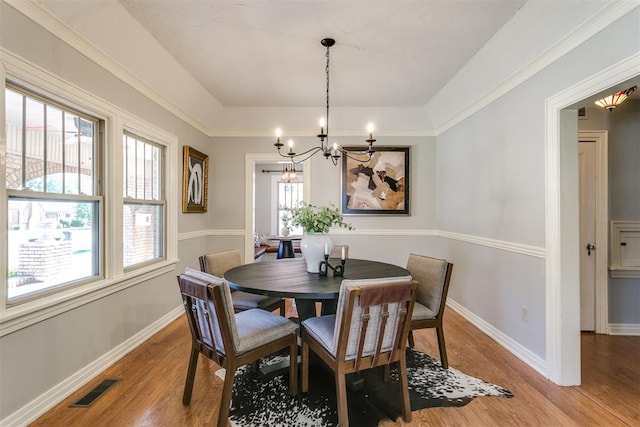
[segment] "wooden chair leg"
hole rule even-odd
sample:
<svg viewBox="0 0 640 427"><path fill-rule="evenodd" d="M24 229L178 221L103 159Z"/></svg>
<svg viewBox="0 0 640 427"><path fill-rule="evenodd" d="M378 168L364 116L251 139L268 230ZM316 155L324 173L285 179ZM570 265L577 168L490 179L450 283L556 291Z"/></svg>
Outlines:
<svg viewBox="0 0 640 427"><path fill-rule="evenodd" d="M225 377L223 388L221 395L218 420L217 427L227 427L229 414L230 410L230 402L231 400L235 373L236 369L235 366L226 366Z"/></svg>
<svg viewBox="0 0 640 427"><path fill-rule="evenodd" d="M190 356L189 363L183 394L183 405L189 405L190 403L197 365L199 355L199 351L192 347Z"/></svg>
<svg viewBox="0 0 640 427"><path fill-rule="evenodd" d="M408 340L409 346L410 348L414 348L414 344L415 346L413 335L411 329L408 334Z"/></svg>
<svg viewBox="0 0 640 427"><path fill-rule="evenodd" d="M346 377L344 373L338 373L337 368L335 373L336 391L337 406L338 418L338 425L341 427L348 427L349 425L348 410L346 392Z"/></svg>
<svg viewBox="0 0 640 427"><path fill-rule="evenodd" d="M436 330L441 361L441 365L444 369L448 369L449 366L447 357L446 350L444 334L443 326L438 326L440 327L436 327Z"/></svg>
<svg viewBox="0 0 640 427"><path fill-rule="evenodd" d="M302 344L302 355L301 359L302 367L302 392L304 393L308 392L309 360L309 347L307 343L303 339Z"/></svg>
<svg viewBox="0 0 640 427"><path fill-rule="evenodd" d="M406 358L402 357L398 363L398 370L400 394L402 405L402 414L404 422L411 422L411 411L409 394L408 387L408 382L406 364Z"/></svg>
<svg viewBox="0 0 640 427"><path fill-rule="evenodd" d="M291 396L297 396L298 379L297 375L298 375L297 347L297 339L290 345L289 376L290 376L289 383L289 389Z"/></svg>

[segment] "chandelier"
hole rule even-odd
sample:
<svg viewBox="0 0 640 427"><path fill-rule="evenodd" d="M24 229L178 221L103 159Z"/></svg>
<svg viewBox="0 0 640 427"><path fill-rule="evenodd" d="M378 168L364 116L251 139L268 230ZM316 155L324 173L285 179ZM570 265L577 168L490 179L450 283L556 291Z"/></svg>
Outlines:
<svg viewBox="0 0 640 427"><path fill-rule="evenodd" d="M335 167L342 155L363 163L369 161L371 157L375 152L372 144L376 141L373 137L373 124L369 123L367 127L368 137L365 141L368 145L361 150L346 150L337 143L329 144L329 103L330 73L330 48L335 44L335 40L331 38L325 38L321 40L321 44L326 47L326 115L320 119L320 133L316 135L319 140L319 145L301 153L296 153L294 149L294 142L290 138L287 143L289 149L284 154L281 150L285 145L281 142L282 132L280 128L276 129L276 142L274 145L277 149L279 155L289 159L294 164L302 162L308 159L317 153L321 153L327 159L331 159Z"/></svg>
<svg viewBox="0 0 640 427"><path fill-rule="evenodd" d="M603 108L605 108L611 111L626 100L632 92L634 92L637 87L638 86L634 86L630 88L616 93L608 96L595 102L595 104Z"/></svg>
<svg viewBox="0 0 640 427"><path fill-rule="evenodd" d="M283 165L282 174L282 181L284 181L288 183L291 183L291 181L296 179L296 173L298 172L296 169L295 163L290 163L292 164L287 164Z"/></svg>

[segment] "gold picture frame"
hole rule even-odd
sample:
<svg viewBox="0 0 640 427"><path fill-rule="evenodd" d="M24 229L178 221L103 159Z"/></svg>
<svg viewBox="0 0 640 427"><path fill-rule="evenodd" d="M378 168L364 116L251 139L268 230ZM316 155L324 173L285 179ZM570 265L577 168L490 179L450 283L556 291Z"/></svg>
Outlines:
<svg viewBox="0 0 640 427"><path fill-rule="evenodd" d="M208 191L208 156L201 152L189 146L183 146L183 194L182 213L203 213L207 211Z"/></svg>

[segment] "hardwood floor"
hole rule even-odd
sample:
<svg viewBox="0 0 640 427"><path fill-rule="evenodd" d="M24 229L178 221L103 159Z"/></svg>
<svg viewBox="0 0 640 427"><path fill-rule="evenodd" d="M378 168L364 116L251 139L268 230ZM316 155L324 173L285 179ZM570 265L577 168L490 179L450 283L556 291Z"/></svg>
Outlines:
<svg viewBox="0 0 640 427"><path fill-rule="evenodd" d="M463 408L433 408L412 412L412 423L406 424L400 418L395 422L384 422L380 425L444 426L640 426L640 337L623 337L582 334L583 385L579 387L559 387L539 375L449 308L445 318L447 348L450 365L468 374L502 386L514 393L514 398L479 397ZM182 406L182 395L190 346L190 335L185 318L181 317L34 422L33 426L194 426L214 425L217 419L217 410L222 381L213 375L218 366L204 358L200 357L191 406ZM67 407L105 378L121 378L119 382L89 408L71 408ZM414 332L417 349L438 357L437 345L433 329Z"/></svg>

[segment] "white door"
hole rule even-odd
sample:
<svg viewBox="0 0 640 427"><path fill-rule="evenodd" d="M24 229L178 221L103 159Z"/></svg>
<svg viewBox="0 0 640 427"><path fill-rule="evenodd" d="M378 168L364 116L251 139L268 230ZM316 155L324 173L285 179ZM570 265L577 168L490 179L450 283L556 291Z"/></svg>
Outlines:
<svg viewBox="0 0 640 427"><path fill-rule="evenodd" d="M596 141L579 141L579 199L580 221L580 291L581 313L581 331L595 331L595 269L596 261L595 250L599 249L595 247L596 228Z"/></svg>

